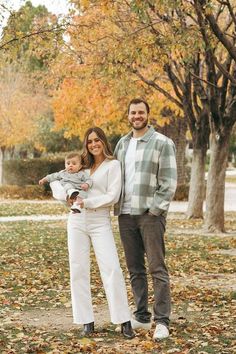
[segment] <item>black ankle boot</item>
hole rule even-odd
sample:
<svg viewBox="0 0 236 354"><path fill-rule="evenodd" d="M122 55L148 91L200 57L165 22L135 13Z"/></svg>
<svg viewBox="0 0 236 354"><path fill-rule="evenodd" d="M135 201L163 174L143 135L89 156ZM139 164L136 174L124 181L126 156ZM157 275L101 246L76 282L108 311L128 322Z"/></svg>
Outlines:
<svg viewBox="0 0 236 354"><path fill-rule="evenodd" d="M121 324L121 332L125 338L130 339L134 338L135 336L135 335L132 328L131 323L132 322L128 321L126 322Z"/></svg>
<svg viewBox="0 0 236 354"><path fill-rule="evenodd" d="M93 333L94 331L94 322L90 322L92 323L84 324L84 328L82 334L83 336L87 336Z"/></svg>

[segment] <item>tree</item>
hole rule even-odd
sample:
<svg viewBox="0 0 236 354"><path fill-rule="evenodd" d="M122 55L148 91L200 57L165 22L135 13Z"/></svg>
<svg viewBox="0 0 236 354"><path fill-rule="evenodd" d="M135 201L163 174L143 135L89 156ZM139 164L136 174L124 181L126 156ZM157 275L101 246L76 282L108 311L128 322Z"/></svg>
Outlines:
<svg viewBox="0 0 236 354"><path fill-rule="evenodd" d="M56 15L50 13L45 6L41 5L34 7L30 1L26 1L26 3L17 11L8 10L6 5L2 5L3 10L10 12L10 16L8 18L7 24L3 29L1 38L0 49L4 54L5 59L12 60L18 60L27 52L29 53L27 65L31 64L31 68L40 68L47 58L54 57L57 50L62 39L62 35L67 25L65 21L59 21ZM3 11L1 11L3 17L5 15ZM51 51L48 50L50 46Z"/></svg>
<svg viewBox="0 0 236 354"><path fill-rule="evenodd" d="M194 6L197 17L200 32L205 45L205 54L207 77L207 95L209 107L211 136L210 134L210 146L211 154L207 185L206 208L206 218L205 225L208 230L213 230L224 231L224 202L225 174L228 158L230 136L236 121L236 56L235 43L236 39L234 35L236 24L236 19L234 13L235 2L226 1L200 1L194 0Z"/></svg>
<svg viewBox="0 0 236 354"><path fill-rule="evenodd" d="M41 115L45 114L48 110L48 99L44 91L40 86L36 86L34 82L27 76L15 70L14 66L9 66L1 70L0 75L0 135L1 161L1 168L2 166L2 160L4 156L4 153L7 148L11 148L19 144L23 143L27 140L31 140L34 136L37 125L37 118ZM2 170L1 169L0 180L2 184Z"/></svg>
<svg viewBox="0 0 236 354"><path fill-rule="evenodd" d="M78 137L79 136L71 136L69 139L65 137L65 129L59 130L55 130L54 118L51 111L48 115L40 117L37 122L37 130L34 138L33 145L39 151L44 151L48 153L65 152L81 149L82 148L82 144Z"/></svg>
<svg viewBox="0 0 236 354"><path fill-rule="evenodd" d="M0 62L3 72L9 71L9 68L13 68L10 82L19 81L19 77L26 78L27 86L29 82L31 87L35 87L38 95L38 90L44 88L42 106L45 106L46 100L48 105L47 112L49 121L52 113L50 109L50 99L51 81L48 79L50 71L50 65L59 53L61 44L63 41L62 35L64 28L64 23L59 24L56 16L48 12L45 6L41 6L34 7L29 0L19 10L11 12L7 22L3 30L0 46ZM34 120L34 128L27 137L23 134L23 139L19 138L22 143L22 147L19 147L19 141L15 141L18 145L18 149L30 149L34 152L45 149L47 146L43 146L45 134L43 135L44 128L41 123L47 119L44 115L40 116L44 110L39 108L37 115L37 122ZM34 116L29 118L33 121L36 112L34 112ZM16 75L15 80L12 75ZM19 111L23 108L20 106ZM6 146L14 146L12 144ZM20 112L21 116L24 113Z"/></svg>

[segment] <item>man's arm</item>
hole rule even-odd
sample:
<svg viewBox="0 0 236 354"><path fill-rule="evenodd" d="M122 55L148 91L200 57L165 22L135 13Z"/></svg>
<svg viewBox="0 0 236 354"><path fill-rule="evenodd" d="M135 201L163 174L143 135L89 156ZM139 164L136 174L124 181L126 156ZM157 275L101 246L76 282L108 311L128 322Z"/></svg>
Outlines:
<svg viewBox="0 0 236 354"><path fill-rule="evenodd" d="M154 195L153 202L149 210L150 213L154 215L159 215L166 211L168 211L169 205L174 196L177 184L177 171L175 151L175 146L173 142L169 139L164 144L160 154L159 161L159 166L157 174L157 187L156 191Z"/></svg>
<svg viewBox="0 0 236 354"><path fill-rule="evenodd" d="M117 154L119 149L119 141L116 145L115 149L113 154L115 158L117 158Z"/></svg>

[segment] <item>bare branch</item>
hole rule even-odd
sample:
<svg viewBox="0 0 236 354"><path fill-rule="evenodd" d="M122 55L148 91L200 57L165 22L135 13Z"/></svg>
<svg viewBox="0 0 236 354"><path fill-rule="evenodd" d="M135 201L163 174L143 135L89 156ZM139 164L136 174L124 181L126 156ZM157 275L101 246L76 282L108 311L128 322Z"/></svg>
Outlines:
<svg viewBox="0 0 236 354"><path fill-rule="evenodd" d="M229 80L233 83L232 84L236 85L236 80L230 73L227 69L225 69L224 65L220 64L220 63L214 55L213 57L213 61L214 59L215 64L223 75Z"/></svg>
<svg viewBox="0 0 236 354"><path fill-rule="evenodd" d="M235 61L236 61L236 49L234 43L230 41L220 28L214 16L205 12L203 7L199 2L198 0L195 0L194 3L201 7L201 11L204 15L208 22L213 32L218 39L223 45L230 54Z"/></svg>
<svg viewBox="0 0 236 354"><path fill-rule="evenodd" d="M226 3L230 14L235 26L236 26L236 19L235 14L229 0L226 0Z"/></svg>
<svg viewBox="0 0 236 354"><path fill-rule="evenodd" d="M223 78L221 88L221 94L220 111L222 115L223 115L225 111L226 101L227 94L228 90L229 81L228 77L224 75ZM229 55L228 58L225 64L226 70L228 72L230 72L230 68L232 63L232 59Z"/></svg>
<svg viewBox="0 0 236 354"><path fill-rule="evenodd" d="M178 106L179 108L183 109L183 106L181 102L176 99L165 90L158 85L157 83L152 80L149 80L142 75L137 69L130 68L132 72L138 76L143 82L150 86L154 88L161 93L172 102Z"/></svg>
<svg viewBox="0 0 236 354"><path fill-rule="evenodd" d="M207 84L208 85L212 86L217 89L218 88L217 85L214 84L204 79L199 76L198 76L195 74L190 70L190 75L199 80Z"/></svg>
<svg viewBox="0 0 236 354"><path fill-rule="evenodd" d="M65 25L58 25L58 26L46 29L40 29L40 30L29 33L22 36L16 37L14 37L8 41L0 45L0 50L3 49L9 45L15 42L27 39L28 38L43 34L45 33L58 32L64 31L65 27Z"/></svg>
<svg viewBox="0 0 236 354"><path fill-rule="evenodd" d="M183 84L175 74L172 69L170 64L166 64L164 67L164 69L168 76L171 82L175 92L176 96L181 100L182 100L182 95L179 90L179 87L183 93L184 88Z"/></svg>

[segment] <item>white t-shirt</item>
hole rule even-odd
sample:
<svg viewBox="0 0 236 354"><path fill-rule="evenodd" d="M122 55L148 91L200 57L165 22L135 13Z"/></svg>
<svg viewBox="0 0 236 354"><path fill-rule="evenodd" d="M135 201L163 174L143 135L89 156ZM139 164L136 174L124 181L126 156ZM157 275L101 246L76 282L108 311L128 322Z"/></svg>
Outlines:
<svg viewBox="0 0 236 354"><path fill-rule="evenodd" d="M124 200L121 211L122 214L130 214L131 208L131 201L133 190L134 183L135 179L135 167L136 153L137 141L141 139L140 138L136 139L137 138L131 138L128 148L126 152L125 161L125 184L124 189L125 193Z"/></svg>

